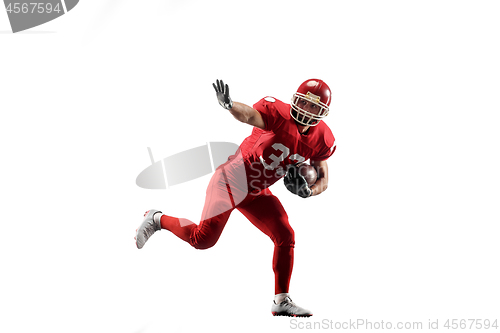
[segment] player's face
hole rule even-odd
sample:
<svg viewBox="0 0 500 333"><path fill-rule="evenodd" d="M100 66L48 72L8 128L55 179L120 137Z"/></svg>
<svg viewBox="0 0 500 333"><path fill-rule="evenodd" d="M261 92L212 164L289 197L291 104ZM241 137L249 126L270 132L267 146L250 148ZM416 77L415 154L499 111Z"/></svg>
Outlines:
<svg viewBox="0 0 500 333"><path fill-rule="evenodd" d="M316 115L320 113L321 109L318 105L311 102L307 100L300 98L298 102L297 101L297 106L301 109L305 111ZM302 120L307 123L311 120L309 117L305 116ZM297 124L300 124L297 122L296 120Z"/></svg>
<svg viewBox="0 0 500 333"><path fill-rule="evenodd" d="M318 105L308 101L304 99L300 99L298 103L298 106L302 109L306 111L317 115L320 111L320 107Z"/></svg>

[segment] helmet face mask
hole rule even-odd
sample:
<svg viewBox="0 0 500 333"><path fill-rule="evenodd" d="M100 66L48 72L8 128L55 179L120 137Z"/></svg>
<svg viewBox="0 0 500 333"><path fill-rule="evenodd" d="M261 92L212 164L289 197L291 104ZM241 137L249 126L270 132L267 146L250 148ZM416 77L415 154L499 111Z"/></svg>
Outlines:
<svg viewBox="0 0 500 333"><path fill-rule="evenodd" d="M290 113L294 120L298 123L305 126L316 126L320 120L327 116L329 112L329 107L331 99L331 92L328 86L321 80L312 79L306 81L298 88L297 92L293 95ZM309 104L317 105L318 112L314 112L308 111L301 107L300 104ZM303 103L305 101L309 103Z"/></svg>

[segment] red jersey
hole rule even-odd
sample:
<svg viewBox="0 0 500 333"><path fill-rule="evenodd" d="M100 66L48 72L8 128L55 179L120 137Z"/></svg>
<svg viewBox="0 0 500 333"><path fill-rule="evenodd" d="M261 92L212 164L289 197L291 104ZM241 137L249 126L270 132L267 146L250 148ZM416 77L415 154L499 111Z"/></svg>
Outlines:
<svg viewBox="0 0 500 333"><path fill-rule="evenodd" d="M309 159L316 161L326 160L336 151L335 139L329 127L321 120L317 126L311 126L306 134L299 133L298 128L290 113L290 105L270 97L265 97L252 106L261 114L266 126L265 130L254 127L252 134L243 141L239 149L245 165L248 188L249 192L265 189L284 176L289 165L305 161Z"/></svg>

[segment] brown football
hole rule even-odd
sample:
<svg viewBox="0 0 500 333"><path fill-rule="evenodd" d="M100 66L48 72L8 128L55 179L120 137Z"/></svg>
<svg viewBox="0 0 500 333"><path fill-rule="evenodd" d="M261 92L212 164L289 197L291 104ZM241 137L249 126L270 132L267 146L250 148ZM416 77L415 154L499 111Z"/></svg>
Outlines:
<svg viewBox="0 0 500 333"><path fill-rule="evenodd" d="M310 188L316 181L317 179L317 174L316 169L312 166L306 163L302 163L299 167L299 174L301 174L306 180Z"/></svg>

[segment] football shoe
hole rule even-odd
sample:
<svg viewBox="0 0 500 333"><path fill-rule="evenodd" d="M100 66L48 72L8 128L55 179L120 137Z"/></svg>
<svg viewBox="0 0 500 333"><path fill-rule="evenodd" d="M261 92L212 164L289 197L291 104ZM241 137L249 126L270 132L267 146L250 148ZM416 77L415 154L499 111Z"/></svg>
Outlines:
<svg viewBox="0 0 500 333"><path fill-rule="evenodd" d="M272 309L271 309L273 316L279 316L300 317L308 317L312 316L312 312L296 305L288 296L279 304L277 304L273 301Z"/></svg>
<svg viewBox="0 0 500 333"><path fill-rule="evenodd" d="M144 219L141 225L136 231L136 245L138 249L141 249L151 236L157 231L161 230L160 218L154 218L154 214L163 212L156 210L149 210L145 215Z"/></svg>

